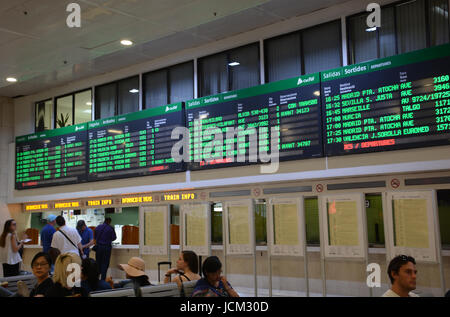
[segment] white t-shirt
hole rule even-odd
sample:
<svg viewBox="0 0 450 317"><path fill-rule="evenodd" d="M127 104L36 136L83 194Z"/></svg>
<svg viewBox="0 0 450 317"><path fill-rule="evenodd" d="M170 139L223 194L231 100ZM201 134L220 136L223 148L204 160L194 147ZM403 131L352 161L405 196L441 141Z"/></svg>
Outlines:
<svg viewBox="0 0 450 317"><path fill-rule="evenodd" d="M52 240L51 247L59 249L61 253L72 253L79 254L79 250L77 246L81 241L81 238L78 232L75 228L67 227L68 226L63 226L59 228L59 230L54 233ZM60 232L58 231L63 231L66 235L75 245L75 246Z"/></svg>
<svg viewBox="0 0 450 317"><path fill-rule="evenodd" d="M11 239L12 235L11 233L8 233L6 237L5 247L6 249L6 263L10 265L14 265L22 261L22 259L19 253L20 252L14 252L12 248L12 243Z"/></svg>
<svg viewBox="0 0 450 317"><path fill-rule="evenodd" d="M386 291L382 296L383 297L400 297L399 295L390 289ZM418 297L420 296L412 292L409 292L408 295L410 297Z"/></svg>

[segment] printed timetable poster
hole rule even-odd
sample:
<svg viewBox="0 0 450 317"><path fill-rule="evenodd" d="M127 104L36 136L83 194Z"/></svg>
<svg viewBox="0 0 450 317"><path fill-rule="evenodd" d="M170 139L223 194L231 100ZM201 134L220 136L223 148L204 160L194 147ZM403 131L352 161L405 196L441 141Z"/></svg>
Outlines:
<svg viewBox="0 0 450 317"><path fill-rule="evenodd" d="M321 95L324 118L323 125L325 155L328 156L429 146L450 144L450 44L444 45L364 63L339 68L321 73Z"/></svg>

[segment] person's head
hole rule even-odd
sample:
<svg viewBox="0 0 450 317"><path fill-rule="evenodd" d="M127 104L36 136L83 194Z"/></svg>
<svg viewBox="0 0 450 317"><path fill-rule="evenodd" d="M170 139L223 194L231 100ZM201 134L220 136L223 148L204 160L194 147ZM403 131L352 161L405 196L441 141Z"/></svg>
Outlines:
<svg viewBox="0 0 450 317"><path fill-rule="evenodd" d="M203 274L210 284L213 284L220 281L222 270L222 265L218 257L216 256L211 256L207 258L206 258L203 264L202 270Z"/></svg>
<svg viewBox="0 0 450 317"><path fill-rule="evenodd" d="M42 252L38 252L33 258L31 262L31 265L33 273L37 278L39 280L43 280L49 276L49 273L51 269L51 264L52 262L50 257L49 254Z"/></svg>
<svg viewBox="0 0 450 317"><path fill-rule="evenodd" d="M51 264L55 264L56 262L57 257L61 254L60 250L56 248L50 248L48 252L49 255L51 259Z"/></svg>
<svg viewBox="0 0 450 317"><path fill-rule="evenodd" d="M58 218L54 215L49 215L47 218L47 223L53 226L55 226L56 222L56 218Z"/></svg>
<svg viewBox="0 0 450 317"><path fill-rule="evenodd" d="M79 231L83 231L87 228L86 224L84 220L79 220L77 223L76 229Z"/></svg>
<svg viewBox="0 0 450 317"><path fill-rule="evenodd" d="M111 224L112 219L110 217L106 217L104 222L109 225Z"/></svg>
<svg viewBox="0 0 450 317"><path fill-rule="evenodd" d="M120 264L118 265L119 269L125 271L127 279L128 278L136 278L142 276L147 276L145 272L145 264L144 260L138 257L132 257L128 262L127 264Z"/></svg>
<svg viewBox="0 0 450 317"><path fill-rule="evenodd" d="M80 257L76 254L72 253L63 253L58 256L55 263L53 282L61 284L64 288L71 289L71 286L68 285L68 281L69 275L73 274L74 268L68 270L68 266L71 264L81 265ZM72 282L76 282L80 277L75 276L75 280L73 280L73 276L71 276Z"/></svg>
<svg viewBox="0 0 450 317"><path fill-rule="evenodd" d="M198 258L195 252L186 250L181 252L177 261L176 264L178 270L186 271L186 269L188 269L192 272L194 273L198 273Z"/></svg>
<svg viewBox="0 0 450 317"><path fill-rule="evenodd" d="M16 222L14 219L10 219L5 222L3 231L1 236L0 237L0 245L1 247L5 247L6 237L9 233L14 233L16 230Z"/></svg>
<svg viewBox="0 0 450 317"><path fill-rule="evenodd" d="M65 220L63 216L57 216L56 218L56 222L59 227L61 227L65 225Z"/></svg>
<svg viewBox="0 0 450 317"><path fill-rule="evenodd" d="M82 262L81 276L82 280L87 280L87 281L89 285L92 290L96 290L97 288L100 274L99 271L97 264L95 260L90 258L85 258Z"/></svg>
<svg viewBox="0 0 450 317"><path fill-rule="evenodd" d="M391 282L393 286L399 287L404 290L408 292L416 289L416 276L417 272L415 264L416 264L414 257L404 255L400 255L395 257L390 261L387 272Z"/></svg>

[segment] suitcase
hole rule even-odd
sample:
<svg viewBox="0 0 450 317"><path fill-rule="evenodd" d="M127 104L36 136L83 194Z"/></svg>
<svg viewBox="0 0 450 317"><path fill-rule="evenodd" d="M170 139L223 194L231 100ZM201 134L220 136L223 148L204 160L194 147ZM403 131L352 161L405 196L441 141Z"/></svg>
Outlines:
<svg viewBox="0 0 450 317"><path fill-rule="evenodd" d="M161 262L159 262L157 263L158 267L158 282L160 285L160 266L163 265L168 265L170 270L171 266L171 262L165 261ZM170 277L169 280L170 282Z"/></svg>

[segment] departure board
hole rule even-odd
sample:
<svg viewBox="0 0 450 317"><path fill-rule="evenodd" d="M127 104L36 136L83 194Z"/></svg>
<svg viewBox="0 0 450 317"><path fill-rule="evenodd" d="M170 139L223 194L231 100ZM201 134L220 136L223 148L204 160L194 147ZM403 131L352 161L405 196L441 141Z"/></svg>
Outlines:
<svg viewBox="0 0 450 317"><path fill-rule="evenodd" d="M193 100L186 102L186 108L187 122L190 134L189 169L194 170L207 168L235 166L256 163L266 163L275 152L273 147L277 146L279 161L303 159L322 156L321 111L319 73L289 79L260 86ZM210 133L214 129L222 134L221 140L218 133ZM271 137L273 133L276 142L272 142Z"/></svg>
<svg viewBox="0 0 450 317"><path fill-rule="evenodd" d="M81 124L62 128L19 137L16 138L16 162L15 189L21 189L34 188L48 186L78 183L86 181L86 156L87 124Z"/></svg>
<svg viewBox="0 0 450 317"><path fill-rule="evenodd" d="M321 77L325 153L327 156L438 145L450 144L450 45L445 45L396 56L322 72Z"/></svg>
<svg viewBox="0 0 450 317"><path fill-rule="evenodd" d="M179 103L128 114L95 121L88 123L88 147L89 151L88 170L88 180L92 181L157 174L162 173L176 172L184 170L183 162L176 163L171 155L172 146L179 140L171 140L171 134L173 129L180 126L184 126L183 104Z"/></svg>

